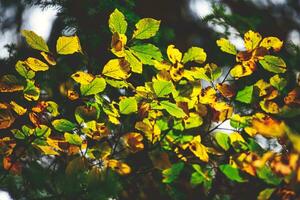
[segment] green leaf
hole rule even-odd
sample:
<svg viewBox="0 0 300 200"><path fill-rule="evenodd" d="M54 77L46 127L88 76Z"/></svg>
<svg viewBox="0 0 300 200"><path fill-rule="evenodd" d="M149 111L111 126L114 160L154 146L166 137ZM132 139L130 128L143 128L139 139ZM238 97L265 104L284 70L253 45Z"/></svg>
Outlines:
<svg viewBox="0 0 300 200"><path fill-rule="evenodd" d="M194 186L201 184L204 180L205 180L203 176L197 172L193 172L195 173L192 173L190 180L191 185Z"/></svg>
<svg viewBox="0 0 300 200"><path fill-rule="evenodd" d="M175 117L180 118L182 118L186 116L185 112L175 104L168 101L161 101L160 103L163 108L170 114Z"/></svg>
<svg viewBox="0 0 300 200"><path fill-rule="evenodd" d="M27 67L24 61L18 61L15 66L17 72L22 76L27 79L30 79L34 78L35 74L36 73L32 70L27 68Z"/></svg>
<svg viewBox="0 0 300 200"><path fill-rule="evenodd" d="M230 143L228 134L219 132L215 133L214 137L219 146L223 148L226 152L230 147Z"/></svg>
<svg viewBox="0 0 300 200"><path fill-rule="evenodd" d="M134 55L140 59L143 64L153 65L153 59L158 61L162 61L163 60L162 55L158 47L157 47L152 44L140 44L142 45L137 45L130 47L130 49Z"/></svg>
<svg viewBox="0 0 300 200"><path fill-rule="evenodd" d="M267 183L273 185L278 185L280 184L282 180L274 174L270 168L266 166L263 166L263 167L256 170L257 174L258 177L263 180Z"/></svg>
<svg viewBox="0 0 300 200"><path fill-rule="evenodd" d="M220 47L221 51L231 54L236 55L237 53L236 47L227 39L223 38L220 39L216 41L216 42L219 47Z"/></svg>
<svg viewBox="0 0 300 200"><path fill-rule="evenodd" d="M277 74L275 75L274 76L270 78L270 84L277 89L281 91L285 88L287 84L287 80L283 78L282 78Z"/></svg>
<svg viewBox="0 0 300 200"><path fill-rule="evenodd" d="M11 131L14 135L14 137L21 140L25 139L27 135L25 134L21 131L17 129L12 129Z"/></svg>
<svg viewBox="0 0 300 200"><path fill-rule="evenodd" d="M203 121L202 117L197 113L191 112L190 111L189 116L186 120L185 118L184 121L185 129L189 129L198 127L202 125Z"/></svg>
<svg viewBox="0 0 300 200"><path fill-rule="evenodd" d="M121 34L125 34L127 29L127 23L125 19L125 16L117 9L115 9L113 13L112 12L109 18L109 28L112 33L113 33L117 32Z"/></svg>
<svg viewBox="0 0 300 200"><path fill-rule="evenodd" d="M180 162L180 163L173 164L171 168L166 169L162 171L163 178L162 182L164 183L168 183L168 184L173 182L177 179L184 167L184 163Z"/></svg>
<svg viewBox="0 0 300 200"><path fill-rule="evenodd" d="M134 56L130 50L125 50L125 59L130 65L132 72L133 72L141 74L143 70L142 65L142 64L135 55Z"/></svg>
<svg viewBox="0 0 300 200"><path fill-rule="evenodd" d="M252 100L253 92L253 85L249 86L247 86L241 90L239 91L238 92L236 96L236 100L247 104L250 104Z"/></svg>
<svg viewBox="0 0 300 200"><path fill-rule="evenodd" d="M137 111L137 102L135 98L133 97L130 97L122 99L119 103L119 107L120 113L124 114L128 114L133 113Z"/></svg>
<svg viewBox="0 0 300 200"><path fill-rule="evenodd" d="M24 98L28 100L29 101L35 101L39 99L40 94L40 90L39 88L35 86L35 82L36 81L32 80L27 79L27 83L26 87L23 92L24 94Z"/></svg>
<svg viewBox="0 0 300 200"><path fill-rule="evenodd" d="M190 48L189 48L187 52L184 55L182 61L184 63L186 63L190 61L194 61L201 64L201 63L205 62L207 56L203 49L198 47L192 47Z"/></svg>
<svg viewBox="0 0 300 200"><path fill-rule="evenodd" d="M259 193L259 194L257 198L257 200L269 200L271 197L276 188L267 188L263 190Z"/></svg>
<svg viewBox="0 0 300 200"><path fill-rule="evenodd" d="M76 124L73 123L68 120L64 119L57 119L53 121L52 120L52 124L54 128L58 131L62 132L66 132L74 130L76 128Z"/></svg>
<svg viewBox="0 0 300 200"><path fill-rule="evenodd" d="M159 30L160 22L161 21L150 18L144 18L140 20L139 20L137 24L135 25L136 29L133 34L133 37L131 38L142 39L148 39L156 35L157 31Z"/></svg>
<svg viewBox="0 0 300 200"><path fill-rule="evenodd" d="M51 134L51 130L48 126L42 125L41 124L39 128L38 126L35 130L35 135L38 137L42 137L46 138L47 137Z"/></svg>
<svg viewBox="0 0 300 200"><path fill-rule="evenodd" d="M154 91L158 98L159 97L163 97L169 94L174 90L174 86L172 82L170 81L158 80L154 82L153 83L153 87Z"/></svg>
<svg viewBox="0 0 300 200"><path fill-rule="evenodd" d="M64 133L64 137L65 139L68 143L80 146L82 143L82 138L78 135L76 134Z"/></svg>
<svg viewBox="0 0 300 200"><path fill-rule="evenodd" d="M229 179L233 181L241 182L245 182L246 180L241 177L239 173L239 169L237 168L235 168L228 164L223 164L225 165L220 165L219 168L224 175Z"/></svg>
<svg viewBox="0 0 300 200"><path fill-rule="evenodd" d="M104 91L104 90L106 87L106 83L104 78L100 77L96 77L92 82L86 85L82 85L81 83L80 87L80 91L82 95L86 96L100 93L100 92Z"/></svg>
<svg viewBox="0 0 300 200"><path fill-rule="evenodd" d="M282 58L270 55L267 55L263 57L265 58L261 60L259 60L259 62L262 66L262 67L268 71L276 73L284 73L286 70L286 64Z"/></svg>
<svg viewBox="0 0 300 200"><path fill-rule="evenodd" d="M32 31L24 30L22 30L21 33L25 38L28 45L32 47L34 49L46 52L49 52L49 49L46 43L43 38Z"/></svg>

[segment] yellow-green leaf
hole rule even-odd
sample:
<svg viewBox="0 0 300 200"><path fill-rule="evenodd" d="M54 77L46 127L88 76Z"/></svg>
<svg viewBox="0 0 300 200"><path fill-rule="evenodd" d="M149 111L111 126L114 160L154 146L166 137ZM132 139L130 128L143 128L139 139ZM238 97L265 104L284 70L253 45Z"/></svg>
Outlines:
<svg viewBox="0 0 300 200"><path fill-rule="evenodd" d="M80 146L82 143L82 139L79 135L75 134L71 134L66 132L65 134L64 132L64 137L67 142L74 145Z"/></svg>
<svg viewBox="0 0 300 200"><path fill-rule="evenodd" d="M82 51L79 39L77 36L62 36L58 38L56 45L56 49L57 53L63 55L72 54L76 52L78 52L82 53Z"/></svg>
<svg viewBox="0 0 300 200"><path fill-rule="evenodd" d="M31 79L34 78L35 74L35 72L27 67L24 61L18 61L15 66L17 72L22 76L27 79Z"/></svg>
<svg viewBox="0 0 300 200"><path fill-rule="evenodd" d="M34 49L46 52L49 52L49 49L46 43L43 38L32 31L24 30L22 30L21 33L25 38L28 45L32 47Z"/></svg>
<svg viewBox="0 0 300 200"><path fill-rule="evenodd" d="M117 9L115 9L113 13L112 12L109 18L109 28L112 33L113 33L117 32L121 34L125 34L127 29L127 23L125 19L125 16Z"/></svg>
<svg viewBox="0 0 300 200"><path fill-rule="evenodd" d="M79 71L71 75L71 79L72 78L78 83L83 84L81 85L86 85L90 83L94 80L94 76L88 73L81 71Z"/></svg>
<svg viewBox="0 0 300 200"><path fill-rule="evenodd" d="M248 51L251 51L255 49L258 45L262 38L262 37L259 33L255 32L254 33L251 29L250 31L246 32L244 36L245 46Z"/></svg>
<svg viewBox="0 0 300 200"><path fill-rule="evenodd" d="M31 70L36 71L45 71L49 69L49 66L45 63L41 61L40 60L35 58L30 57L28 58L24 61L24 64L30 68Z"/></svg>
<svg viewBox="0 0 300 200"><path fill-rule="evenodd" d="M147 39L152 37L156 35L157 31L159 30L160 22L161 21L150 18L144 18L140 20L139 20L137 24L135 25L136 29L133 34L133 38L138 39Z"/></svg>
<svg viewBox="0 0 300 200"><path fill-rule="evenodd" d="M141 74L143 69L142 66L142 64L138 58L134 56L130 50L125 50L125 59L130 65L132 72L139 73Z"/></svg>
<svg viewBox="0 0 300 200"><path fill-rule="evenodd" d="M221 51L231 54L236 55L237 53L236 47L227 39L223 38L220 39L216 41L216 42L219 47L220 47Z"/></svg>
<svg viewBox="0 0 300 200"><path fill-rule="evenodd" d="M250 104L252 100L253 92L253 85L249 86L247 86L241 90L239 91L238 92L236 96L236 100L244 103Z"/></svg>
<svg viewBox="0 0 300 200"><path fill-rule="evenodd" d="M143 64L153 65L154 64L153 60L160 61L162 61L162 55L158 47L157 47L152 44L139 44L141 45L137 45L130 47L131 52L138 58L140 59Z"/></svg>
<svg viewBox="0 0 300 200"><path fill-rule="evenodd" d="M122 99L119 103L119 107L120 113L125 114L129 114L133 113L137 111L137 102L135 98L133 97L130 97Z"/></svg>
<svg viewBox="0 0 300 200"><path fill-rule="evenodd" d="M154 82L153 83L153 87L155 94L159 97L163 97L169 94L175 89L173 83L170 81L158 80Z"/></svg>
<svg viewBox="0 0 300 200"><path fill-rule="evenodd" d="M130 76L129 71L130 71L129 64L126 60L122 59L112 59L108 61L108 62L104 67L102 73L103 75L116 79L123 80L121 79L126 79Z"/></svg>
<svg viewBox="0 0 300 200"><path fill-rule="evenodd" d="M100 77L96 77L92 82L86 85L81 85L80 88L81 94L85 96L96 94L102 92L106 87L106 83L104 78Z"/></svg>
<svg viewBox="0 0 300 200"><path fill-rule="evenodd" d="M175 104L168 101L161 101L160 104L169 114L177 118L182 118L186 116L186 113L179 107Z"/></svg>
<svg viewBox="0 0 300 200"><path fill-rule="evenodd" d="M32 80L27 79L27 83L26 87L23 92L24 94L24 98L28 100L29 101L37 101L39 98L40 94L40 90L39 88L35 86L35 82L36 81Z"/></svg>
<svg viewBox="0 0 300 200"><path fill-rule="evenodd" d="M270 55L267 55L263 57L265 58L259 61L259 62L262 66L262 67L268 71L276 73L284 73L286 70L286 64L282 58Z"/></svg>
<svg viewBox="0 0 300 200"><path fill-rule="evenodd" d="M64 119L57 119L53 121L52 120L52 124L55 129L56 130L62 132L66 132L74 130L76 128L76 124L75 124L68 120Z"/></svg>
<svg viewBox="0 0 300 200"><path fill-rule="evenodd" d="M190 61L193 61L201 64L201 63L205 62L207 56L204 50L204 49L197 47L193 47L189 48L187 52L184 55L182 61L184 63L186 63Z"/></svg>

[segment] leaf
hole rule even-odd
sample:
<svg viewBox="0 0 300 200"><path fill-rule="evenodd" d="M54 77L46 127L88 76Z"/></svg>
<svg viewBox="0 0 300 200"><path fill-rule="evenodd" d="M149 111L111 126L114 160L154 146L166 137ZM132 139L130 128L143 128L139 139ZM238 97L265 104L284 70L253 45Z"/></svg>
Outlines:
<svg viewBox="0 0 300 200"><path fill-rule="evenodd" d="M282 180L273 173L271 169L267 166L263 166L262 168L258 168L256 171L258 177L263 180L267 183L272 185L276 185L275 186L280 184Z"/></svg>
<svg viewBox="0 0 300 200"><path fill-rule="evenodd" d="M207 152L207 148L203 145L201 143L201 136L199 135L197 136L195 136L191 142L189 144L189 146L188 146L191 152L202 161L207 162L209 161L209 156Z"/></svg>
<svg viewBox="0 0 300 200"><path fill-rule="evenodd" d="M106 83L104 78L100 77L96 77L92 82L86 85L81 85L80 87L80 91L82 95L86 96L100 93L100 92L104 91L104 90L106 87Z"/></svg>
<svg viewBox="0 0 300 200"><path fill-rule="evenodd" d="M111 159L113 160L109 160L108 163L108 167L112 168L114 170L121 175L126 175L130 173L131 171L131 169L127 164L117 160Z"/></svg>
<svg viewBox="0 0 300 200"><path fill-rule="evenodd" d="M223 148L226 152L230 147L230 143L228 134L219 132L215 133L214 137L219 146Z"/></svg>
<svg viewBox="0 0 300 200"><path fill-rule="evenodd" d="M22 91L24 88L24 86L20 84L20 81L15 77L17 76L12 75L8 74L10 75L5 75L0 78L0 92L15 92Z"/></svg>
<svg viewBox="0 0 300 200"><path fill-rule="evenodd" d="M229 179L233 181L242 182L246 182L246 180L240 176L239 169L237 168L235 168L228 164L222 164L224 165L220 165L219 168L224 175Z"/></svg>
<svg viewBox="0 0 300 200"><path fill-rule="evenodd" d="M263 57L265 58L261 60L259 60L259 62L262 66L262 67L268 71L275 73L284 73L286 70L286 64L282 58L270 55L267 55Z"/></svg>
<svg viewBox="0 0 300 200"><path fill-rule="evenodd" d="M81 146L82 142L83 142L82 138L78 135L76 134L64 133L64 137L67 142L74 145Z"/></svg>
<svg viewBox="0 0 300 200"><path fill-rule="evenodd" d="M209 64L204 65L206 66L199 68L201 67L192 67L192 76L196 79L203 79L209 82L217 79L221 76L222 72L221 68L216 65L217 64L211 63Z"/></svg>
<svg viewBox="0 0 300 200"><path fill-rule="evenodd" d="M236 55L237 53L236 47L227 39L223 38L220 39L216 41L216 42L219 47L220 47L221 51L231 54Z"/></svg>
<svg viewBox="0 0 300 200"><path fill-rule="evenodd" d="M205 180L203 176L197 172L193 172L191 176L190 181L191 185L195 186L200 184Z"/></svg>
<svg viewBox="0 0 300 200"><path fill-rule="evenodd" d="M121 34L125 34L127 29L127 23L125 19L125 16L117 9L115 9L113 13L110 14L109 21L109 28L112 33L113 33L117 32Z"/></svg>
<svg viewBox="0 0 300 200"><path fill-rule="evenodd" d="M10 110L4 109L0 109L0 130L3 129L9 128L14 122L15 121L15 117L12 114Z"/></svg>
<svg viewBox="0 0 300 200"><path fill-rule="evenodd" d="M21 106L14 101L11 101L10 104L12 109L19 115L24 115L27 111L27 109Z"/></svg>
<svg viewBox="0 0 300 200"><path fill-rule="evenodd" d="M258 194L257 200L269 200L271 197L276 188L267 188L263 190Z"/></svg>
<svg viewBox="0 0 300 200"><path fill-rule="evenodd" d="M133 34L133 37L131 38L142 39L148 39L156 35L157 31L159 30L160 22L161 21L150 18L144 18L140 20L139 20L137 24L135 25L136 29Z"/></svg>
<svg viewBox="0 0 300 200"><path fill-rule="evenodd" d="M257 32L253 32L252 30L249 31L244 34L244 36L245 46L248 51L251 51L255 49L258 45L262 38L262 36L258 33Z"/></svg>
<svg viewBox="0 0 300 200"><path fill-rule="evenodd" d="M235 99L238 101L248 104L250 104L252 102L253 90L253 85L249 86L247 86L241 90L239 91L238 92Z"/></svg>
<svg viewBox="0 0 300 200"><path fill-rule="evenodd" d="M52 54L44 52L40 52L40 53L43 57L49 64L53 66L57 64L56 61L52 55Z"/></svg>
<svg viewBox="0 0 300 200"><path fill-rule="evenodd" d="M118 32L115 32L112 37L111 42L111 52L115 54L118 57L124 57L125 55L125 51L124 51L126 43L127 43L127 39L126 35L117 33Z"/></svg>
<svg viewBox="0 0 300 200"><path fill-rule="evenodd" d="M125 59L130 65L132 72L138 73L141 74L143 70L142 65L142 64L135 55L134 56L130 50L125 50Z"/></svg>
<svg viewBox="0 0 300 200"><path fill-rule="evenodd" d="M49 52L49 49L46 43L43 38L38 35L32 31L24 30L22 30L21 33L25 38L28 45L32 47L34 49L46 52Z"/></svg>
<svg viewBox="0 0 300 200"><path fill-rule="evenodd" d="M230 75L235 78L238 79L238 78L251 75L254 71L254 69L253 69L248 65L245 66L245 65L238 64L234 66L230 71Z"/></svg>
<svg viewBox="0 0 300 200"><path fill-rule="evenodd" d="M55 129L56 130L61 132L65 132L72 131L76 128L76 124L73 123L68 120L64 119L57 119L53 121L52 120L52 124Z"/></svg>
<svg viewBox="0 0 300 200"><path fill-rule="evenodd" d="M184 119L184 121L185 129L189 129L198 127L202 125L203 121L203 120L201 116L199 116L199 114L194 112L190 112L189 115L190 116L186 119Z"/></svg>
<svg viewBox="0 0 300 200"><path fill-rule="evenodd" d="M132 133L128 133L123 136L124 141L126 146L134 153L143 149L144 149L144 144L142 143L143 137L140 133L134 132L130 132Z"/></svg>
<svg viewBox="0 0 300 200"><path fill-rule="evenodd" d="M168 184L173 182L177 179L184 167L184 163L182 162L178 162L180 163L173 164L171 168L166 169L162 171L163 178L162 182Z"/></svg>
<svg viewBox="0 0 300 200"><path fill-rule="evenodd" d="M121 79L126 79L130 76L129 71L130 71L129 64L128 62L122 59L112 59L108 61L108 62L104 67L102 73L103 75L116 79L123 80Z"/></svg>
<svg viewBox="0 0 300 200"><path fill-rule="evenodd" d="M83 84L81 85L86 85L90 83L94 80L94 76L88 73L81 71L79 71L71 75L71 79L72 78L78 83Z"/></svg>
<svg viewBox="0 0 300 200"><path fill-rule="evenodd" d="M153 87L154 91L158 98L159 97L163 97L169 94L175 89L173 84L172 81L156 80L158 81L153 82Z"/></svg>
<svg viewBox="0 0 300 200"><path fill-rule="evenodd" d="M283 42L276 37L268 37L264 38L260 44L261 47L265 47L267 49L273 48L275 52L276 51L279 51L281 48L283 44Z"/></svg>
<svg viewBox="0 0 300 200"><path fill-rule="evenodd" d="M41 138L42 137L46 138L51 134L51 130L48 126L44 125L40 125L40 127L37 127L34 131L34 132L36 136Z"/></svg>
<svg viewBox="0 0 300 200"><path fill-rule="evenodd" d="M28 68L24 61L18 61L15 66L17 72L22 76L27 79L31 79L34 78L35 74L35 72L33 70L29 69Z"/></svg>
<svg viewBox="0 0 300 200"><path fill-rule="evenodd" d="M270 84L274 87L280 91L281 91L285 88L287 84L287 80L283 78L282 78L277 74L275 75L274 76L270 78Z"/></svg>
<svg viewBox="0 0 300 200"><path fill-rule="evenodd" d="M154 64L153 60L160 61L162 61L163 60L162 55L158 47L157 47L152 44L139 44L141 45L137 45L130 47L131 52L140 60L143 64L154 65Z"/></svg>
<svg viewBox="0 0 300 200"><path fill-rule="evenodd" d="M161 101L160 103L163 108L171 115L177 118L182 118L186 116L186 113L180 108L175 104L168 101Z"/></svg>
<svg viewBox="0 0 300 200"><path fill-rule="evenodd" d="M167 48L167 54L170 61L174 64L178 62L181 62L182 58L182 54L179 49L175 48L175 45L169 45Z"/></svg>
<svg viewBox="0 0 300 200"><path fill-rule="evenodd" d="M130 114L136 112L137 112L137 102L135 98L133 97L130 97L122 99L119 103L119 107L120 113L125 114Z"/></svg>
<svg viewBox="0 0 300 200"><path fill-rule="evenodd" d="M194 61L201 64L202 62L203 64L206 60L207 55L206 54L204 50L204 49L197 47L193 47L189 48L187 52L184 55L182 61L184 63L186 63L190 61Z"/></svg>
<svg viewBox="0 0 300 200"><path fill-rule="evenodd" d="M40 94L40 90L39 88L35 86L35 82L36 81L27 79L27 83L26 87L23 92L24 94L24 98L29 101L37 101L39 98Z"/></svg>
<svg viewBox="0 0 300 200"><path fill-rule="evenodd" d="M72 54L76 52L78 52L82 53L82 51L79 39L77 36L62 36L58 38L56 45L56 49L57 53L63 55Z"/></svg>
<svg viewBox="0 0 300 200"><path fill-rule="evenodd" d="M45 63L41 61L40 60L35 58L30 57L28 58L24 61L24 64L30 68L31 70L36 71L45 71L49 69L49 66Z"/></svg>

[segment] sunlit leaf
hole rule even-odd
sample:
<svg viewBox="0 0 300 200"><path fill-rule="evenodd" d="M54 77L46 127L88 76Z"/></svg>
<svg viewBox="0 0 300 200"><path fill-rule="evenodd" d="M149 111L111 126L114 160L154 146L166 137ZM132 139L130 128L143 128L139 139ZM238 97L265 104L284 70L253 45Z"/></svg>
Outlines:
<svg viewBox="0 0 300 200"><path fill-rule="evenodd" d="M112 78L122 80L122 79L126 79L131 75L129 74L130 68L129 69L130 64L127 61L120 59L113 59L109 61L108 62L104 67L102 73L104 75Z"/></svg>
<svg viewBox="0 0 300 200"><path fill-rule="evenodd" d="M71 144L73 144L79 146L82 144L82 139L79 135L75 134L71 134L66 132L65 134L64 132L64 137L67 142Z"/></svg>
<svg viewBox="0 0 300 200"><path fill-rule="evenodd" d="M18 61L15 66L17 72L22 76L27 79L31 79L34 78L35 74L35 72L27 67L26 63L23 61Z"/></svg>
<svg viewBox="0 0 300 200"><path fill-rule="evenodd" d="M182 118L186 116L186 113L180 108L175 104L168 101L161 101L160 103L163 108L171 115L177 118Z"/></svg>
<svg viewBox="0 0 300 200"><path fill-rule="evenodd" d="M283 42L276 37L267 37L265 38L261 41L260 46L264 47L268 49L273 48L274 51L279 51L281 48L283 44Z"/></svg>
<svg viewBox="0 0 300 200"><path fill-rule="evenodd" d="M237 79L241 77L248 76L252 74L254 70L249 67L250 66L246 66L239 64L235 65L230 71L230 75L235 78Z"/></svg>
<svg viewBox="0 0 300 200"><path fill-rule="evenodd" d="M262 190L258 195L257 200L268 200L272 197L271 196L275 190L275 188L269 188Z"/></svg>
<svg viewBox="0 0 300 200"><path fill-rule="evenodd" d="M58 38L56 45L56 49L57 53L63 55L72 54L76 52L82 53L82 51L79 39L77 36L62 36Z"/></svg>
<svg viewBox="0 0 300 200"><path fill-rule="evenodd" d="M270 84L277 89L281 91L282 90L284 89L287 84L287 80L286 79L281 77L278 74L274 75L274 76L270 78Z"/></svg>
<svg viewBox="0 0 300 200"><path fill-rule="evenodd" d="M184 118L185 129L195 128L201 126L203 122L203 120L201 116L199 116L199 114L194 112L190 112L189 115L189 117L185 119Z"/></svg>
<svg viewBox="0 0 300 200"><path fill-rule="evenodd" d="M219 46L222 51L230 54L236 55L237 53L236 47L227 39L223 38L220 39L216 41L216 42L218 46Z"/></svg>
<svg viewBox="0 0 300 200"><path fill-rule="evenodd" d="M169 94L175 89L173 83L170 81L156 80L158 81L153 82L153 87L155 94L159 97L163 97Z"/></svg>
<svg viewBox="0 0 300 200"><path fill-rule="evenodd" d="M53 121L52 122L53 127L58 131L63 132L73 131L76 127L76 124L73 123L68 120L64 119L57 119Z"/></svg>
<svg viewBox="0 0 300 200"><path fill-rule="evenodd" d="M157 47L152 44L139 44L141 45L137 45L130 47L131 52L144 64L152 65L154 64L153 60L160 61L162 61L162 55L158 47Z"/></svg>
<svg viewBox="0 0 300 200"><path fill-rule="evenodd" d="M258 33L251 30L247 32L244 35L245 46L248 51L250 51L256 48L261 40L262 38L262 36Z"/></svg>
<svg viewBox="0 0 300 200"><path fill-rule="evenodd" d="M218 133L215 133L214 137L219 146L223 148L226 151L230 148L229 135L225 133L220 132L216 132Z"/></svg>
<svg viewBox="0 0 300 200"><path fill-rule="evenodd" d="M82 95L86 96L100 93L100 92L104 91L104 90L106 87L106 83L104 78L100 77L96 77L92 82L86 85L81 85L80 87L80 91Z"/></svg>
<svg viewBox="0 0 300 200"><path fill-rule="evenodd" d="M224 165L220 165L219 168L224 175L229 179L233 181L241 182L245 182L248 180L246 180L242 177L241 176L238 168L235 168L228 164L222 164Z"/></svg>
<svg viewBox="0 0 300 200"><path fill-rule="evenodd" d="M157 31L159 30L160 22L161 21L150 18L142 18L144 19L139 20L137 24L135 25L136 29L133 34L132 38L139 39L147 39L152 37L156 35Z"/></svg>
<svg viewBox="0 0 300 200"><path fill-rule="evenodd" d="M15 118L12 114L10 110L6 109L0 109L0 129L4 129L8 128L14 123L15 119Z"/></svg>
<svg viewBox="0 0 300 200"><path fill-rule="evenodd" d="M142 66L142 62L129 50L125 50L125 59L130 65L131 71L137 73L141 74L143 70Z"/></svg>
<svg viewBox="0 0 300 200"><path fill-rule="evenodd" d="M237 92L236 98L235 98L236 100L244 103L249 104L252 102L253 90L253 85L249 86L247 86L241 90Z"/></svg>
<svg viewBox="0 0 300 200"><path fill-rule="evenodd" d="M186 53L185 52L182 60L183 63L186 63L190 61L193 61L201 64L202 63L206 61L206 58L207 56L205 52L202 48L196 47L191 47L191 49L190 47Z"/></svg>
<svg viewBox="0 0 300 200"><path fill-rule="evenodd" d="M123 138L127 147L133 152L136 152L141 150L144 149L144 144L142 143L143 137L140 133L134 132L130 132L132 133L128 133L123 136Z"/></svg>
<svg viewBox="0 0 300 200"><path fill-rule="evenodd" d="M53 66L57 64L56 61L52 55L52 54L44 52L40 52L40 53L43 57L49 64Z"/></svg>
<svg viewBox="0 0 300 200"><path fill-rule="evenodd" d="M179 163L173 164L171 168L166 169L162 171L163 178L162 182L168 184L173 182L177 179L184 167L184 163L180 162Z"/></svg>
<svg viewBox="0 0 300 200"><path fill-rule="evenodd" d="M111 159L113 160L109 160L108 163L108 167L112 168L114 170L121 175L126 175L130 173L131 171L131 169L127 164L117 160Z"/></svg>
<svg viewBox="0 0 300 200"><path fill-rule="evenodd" d="M10 104L11 105L13 110L19 115L24 115L27 111L27 109L18 104L14 101L11 101Z"/></svg>
<svg viewBox="0 0 300 200"><path fill-rule="evenodd" d="M112 33L113 33L117 32L121 34L125 34L127 29L127 23L125 19L125 16L117 9L115 9L110 15L108 23L109 23L109 28Z"/></svg>
<svg viewBox="0 0 300 200"><path fill-rule="evenodd" d="M130 114L136 112L137 112L137 102L135 98L133 97L129 97L127 98L121 99L121 101L119 103L119 107L120 113L125 114Z"/></svg>
<svg viewBox="0 0 300 200"><path fill-rule="evenodd" d="M45 63L41 61L40 60L35 58L30 57L28 58L24 61L24 64L30 68L31 70L36 71L45 71L49 69L49 66Z"/></svg>
<svg viewBox="0 0 300 200"><path fill-rule="evenodd" d="M24 98L29 101L37 101L39 99L40 93L40 89L36 86L35 85L35 81L31 80L27 80L27 84L26 87L23 92L24 94Z"/></svg>
<svg viewBox="0 0 300 200"><path fill-rule="evenodd" d="M31 46L34 49L46 52L49 52L49 49L46 43L43 38L32 31L26 30L22 30L21 33L26 39L27 44Z"/></svg>
<svg viewBox="0 0 300 200"><path fill-rule="evenodd" d="M94 76L88 73L81 71L79 71L71 75L71 79L72 78L78 83L83 84L81 85L86 85L90 83L94 80Z"/></svg>
<svg viewBox="0 0 300 200"><path fill-rule="evenodd" d="M124 57L125 55L125 46L127 42L127 38L126 35L122 34L120 34L116 32L112 35L111 46L111 52L115 54L118 57Z"/></svg>
<svg viewBox="0 0 300 200"><path fill-rule="evenodd" d="M263 68L267 70L268 71L276 73L284 73L286 70L286 64L282 58L270 55L266 55L265 57L264 55L264 59L260 60L259 61Z"/></svg>
<svg viewBox="0 0 300 200"><path fill-rule="evenodd" d="M182 54L179 49L175 48L175 45L169 45L167 49L167 54L170 61L174 64L178 62L181 62L182 56Z"/></svg>

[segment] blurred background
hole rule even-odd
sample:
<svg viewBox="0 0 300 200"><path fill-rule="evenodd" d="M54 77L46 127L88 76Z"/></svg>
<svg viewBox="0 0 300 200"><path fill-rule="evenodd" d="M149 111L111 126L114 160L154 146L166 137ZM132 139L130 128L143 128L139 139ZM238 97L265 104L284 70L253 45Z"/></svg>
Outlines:
<svg viewBox="0 0 300 200"><path fill-rule="evenodd" d="M0 0L0 75L12 73L16 61L37 53L28 48L19 31L25 29L32 30L48 41L50 48L54 49L56 40L59 35L72 35L76 33L79 36L88 61L71 56L60 62L60 70L58 75L55 70L48 73L56 73L56 75L47 74L39 78L50 86L65 81L65 77L71 74L77 69L85 68L90 72L95 74L100 73L101 67L107 60L113 56L108 50L110 46L111 34L108 29L107 23L109 15L116 7L125 14L131 28L129 32L133 31L134 25L141 17L150 17L162 20L161 32L154 38L154 43L164 51L171 42L184 52L191 46L199 46L204 48L208 54L208 61L216 63L226 69L233 63L234 59L220 51L215 42L219 37L228 37L232 43L236 45L239 50L244 50L242 34L250 29L260 32L264 36L275 36L286 42L281 54L291 70L291 77L300 70L300 0L7 0L6 0ZM0 200L11 199L7 193L0 191Z"/></svg>

